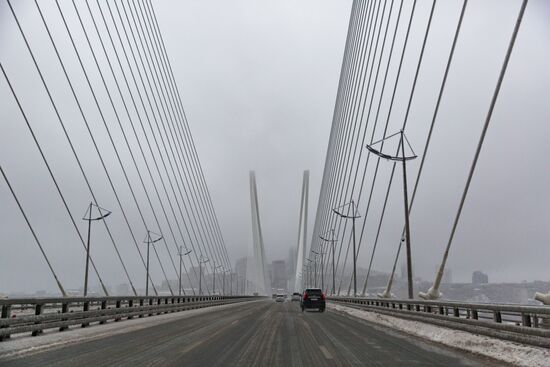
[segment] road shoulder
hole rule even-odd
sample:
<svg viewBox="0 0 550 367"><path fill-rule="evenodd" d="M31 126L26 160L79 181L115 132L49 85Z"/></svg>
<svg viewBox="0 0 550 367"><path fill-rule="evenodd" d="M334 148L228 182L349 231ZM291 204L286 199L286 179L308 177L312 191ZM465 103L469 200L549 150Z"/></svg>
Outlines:
<svg viewBox="0 0 550 367"><path fill-rule="evenodd" d="M241 306L241 302L228 304L208 307L147 317L108 323L103 325L93 324L85 328L74 326L68 330L60 332L55 329L47 330L39 336L32 337L27 334L17 335L6 341L0 342L0 361L10 359L17 358L81 343L104 338L116 335L128 333L174 321L189 318L200 315ZM247 303L256 302L260 301L247 301Z"/></svg>
<svg viewBox="0 0 550 367"><path fill-rule="evenodd" d="M384 326L408 334L413 335L422 339L456 349L489 358L496 361L516 366L531 367L550 367L550 350L520 344L442 327L416 321L407 320L374 312L328 303L327 307L331 310L364 320L373 324Z"/></svg>

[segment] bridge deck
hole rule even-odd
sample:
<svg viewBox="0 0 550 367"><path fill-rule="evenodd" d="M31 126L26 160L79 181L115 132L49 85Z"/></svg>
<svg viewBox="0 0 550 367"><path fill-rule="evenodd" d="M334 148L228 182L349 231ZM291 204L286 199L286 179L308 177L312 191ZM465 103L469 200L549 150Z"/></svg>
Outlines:
<svg viewBox="0 0 550 367"><path fill-rule="evenodd" d="M387 366L485 366L493 364L489 361L470 355L466 355L394 332L384 330L360 320L328 310L324 313L310 312L301 313L297 302L278 304L271 301L243 303L236 307L223 307L188 318L176 319L169 322L126 333L109 336L2 362L2 366L72 366L76 365L117 366L157 365L168 366Z"/></svg>

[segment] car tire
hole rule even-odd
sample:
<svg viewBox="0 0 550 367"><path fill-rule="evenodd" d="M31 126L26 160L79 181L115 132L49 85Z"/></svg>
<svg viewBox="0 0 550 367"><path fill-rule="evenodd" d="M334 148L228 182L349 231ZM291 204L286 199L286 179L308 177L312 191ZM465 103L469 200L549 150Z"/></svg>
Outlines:
<svg viewBox="0 0 550 367"><path fill-rule="evenodd" d="M304 312L304 307L301 307L301 311Z"/></svg>

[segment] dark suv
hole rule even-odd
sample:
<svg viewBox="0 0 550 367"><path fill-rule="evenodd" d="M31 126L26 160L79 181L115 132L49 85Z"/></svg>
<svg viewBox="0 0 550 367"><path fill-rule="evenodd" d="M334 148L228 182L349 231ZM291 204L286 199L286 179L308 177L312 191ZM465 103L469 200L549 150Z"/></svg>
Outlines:
<svg viewBox="0 0 550 367"><path fill-rule="evenodd" d="M320 313L325 311L325 296L321 289L317 288L309 288L304 291L300 304L302 312L306 309L318 309Z"/></svg>

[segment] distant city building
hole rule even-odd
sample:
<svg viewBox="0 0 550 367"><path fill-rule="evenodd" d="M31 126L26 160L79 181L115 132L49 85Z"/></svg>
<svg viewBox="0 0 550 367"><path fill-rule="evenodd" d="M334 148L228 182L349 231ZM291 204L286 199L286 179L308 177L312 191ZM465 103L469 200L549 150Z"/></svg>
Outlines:
<svg viewBox="0 0 550 367"><path fill-rule="evenodd" d="M474 271L472 275L472 284L488 284L489 282L488 275L480 271Z"/></svg>
<svg viewBox="0 0 550 367"><path fill-rule="evenodd" d="M449 284L453 283L452 274L452 269L448 268L447 267L444 271L443 275L442 280L441 282L444 284ZM439 266L436 266L435 269L434 274L437 274L439 270Z"/></svg>
<svg viewBox="0 0 550 367"><path fill-rule="evenodd" d="M116 295L122 296L126 296L131 294L130 288L129 284L125 283L121 283L123 284L120 284L115 287L115 291Z"/></svg>
<svg viewBox="0 0 550 367"><path fill-rule="evenodd" d="M287 273L286 262L283 260L276 260L271 263L272 275L272 288L277 289L287 289Z"/></svg>
<svg viewBox="0 0 550 367"><path fill-rule="evenodd" d="M235 291L239 293L244 294L245 293L246 283L247 263L247 259L248 258L244 257L238 259L235 264L236 280L235 278L236 289Z"/></svg>

